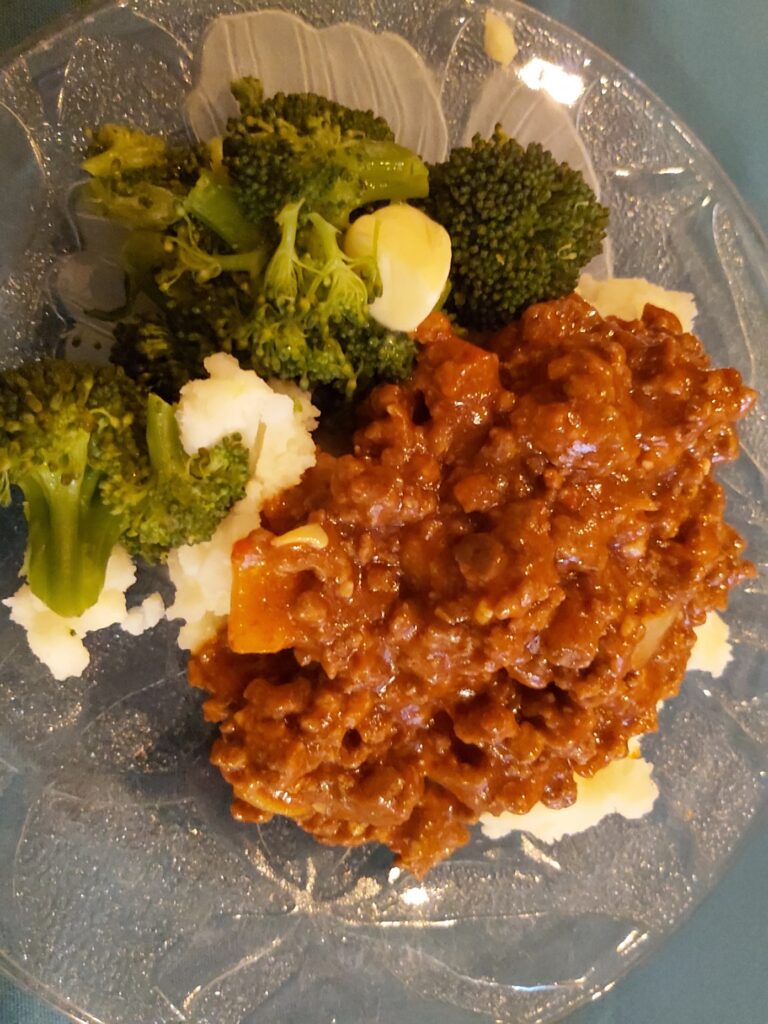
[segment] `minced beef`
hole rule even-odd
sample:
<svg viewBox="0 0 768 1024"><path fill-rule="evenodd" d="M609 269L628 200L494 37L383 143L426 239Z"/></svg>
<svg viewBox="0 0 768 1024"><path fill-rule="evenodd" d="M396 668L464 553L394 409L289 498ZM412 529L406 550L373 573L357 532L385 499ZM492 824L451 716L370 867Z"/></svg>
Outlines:
<svg viewBox="0 0 768 1024"><path fill-rule="evenodd" d="M352 455L328 456L268 509L261 527L234 549L235 583L229 629L191 661L191 682L210 691L206 716L222 725L211 757L235 790L234 816L259 822L284 813L325 843L384 842L418 875L467 840L469 827L482 813L524 812L539 801L558 809L575 800L575 775L588 776L627 751L627 739L656 727L656 703L677 693L698 626L710 609L724 609L730 587L752 574L739 536L724 521L724 492L711 471L738 454L735 425L755 397L734 369L713 369L697 337L683 333L675 317L649 305L638 323L602 318L576 295L533 307L481 348L454 335L446 318L433 315L420 330L421 354L410 381L377 387L363 408Z"/></svg>

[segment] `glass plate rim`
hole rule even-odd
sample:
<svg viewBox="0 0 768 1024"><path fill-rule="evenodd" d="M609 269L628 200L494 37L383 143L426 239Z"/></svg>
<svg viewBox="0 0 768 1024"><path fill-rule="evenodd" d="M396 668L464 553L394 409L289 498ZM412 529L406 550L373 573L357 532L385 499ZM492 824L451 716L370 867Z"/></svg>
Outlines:
<svg viewBox="0 0 768 1024"><path fill-rule="evenodd" d="M486 9L521 11L532 14L543 24L557 32L559 38L579 44L600 55L614 71L625 76L645 99L649 100L668 123L708 166L718 191L725 190L727 198L752 230L759 247L759 260L753 255L749 261L768 271L768 233L716 156L689 125L638 75L587 36L565 24L557 18L519 0L499 0L495 3L479 3L469 0L468 6L475 11ZM711 884L699 891L656 944L644 945L635 955L624 962L623 968L610 983L586 988L563 1015L552 1019L561 1020L611 989L615 983L662 951L665 944L692 916L719 883L752 839L756 831L765 824L768 799L767 793L756 808L750 820L717 867ZM142 0L85 0L78 8L55 17L14 46L0 52L0 75L6 73L14 64L37 50L61 43L67 35L96 18L102 11L124 9L140 12ZM0 952L0 972L25 989L78 1024L103 1024L100 1018L75 1007L70 1001L28 973L23 966ZM434 11L450 4L450 0L435 0ZM178 0L180 6L193 7L195 0ZM251 0L245 0L242 11L251 9ZM467 1010L467 1019L474 1016Z"/></svg>

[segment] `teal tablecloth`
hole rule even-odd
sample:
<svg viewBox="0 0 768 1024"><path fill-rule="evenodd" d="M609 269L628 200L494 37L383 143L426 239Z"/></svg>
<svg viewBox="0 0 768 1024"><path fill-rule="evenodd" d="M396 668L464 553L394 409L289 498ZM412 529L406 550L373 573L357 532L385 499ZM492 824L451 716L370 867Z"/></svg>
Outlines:
<svg viewBox="0 0 768 1024"><path fill-rule="evenodd" d="M534 0L533 5L572 26L616 57L655 90L714 152L764 226L768 230L768 0ZM768 1024L768 821L759 822L718 888L664 948L598 1002L574 1014L570 1024ZM47 20L75 8L78 0L0 0L0 50L18 43L27 34L40 29ZM0 977L0 1024L64 1024L64 1018Z"/></svg>

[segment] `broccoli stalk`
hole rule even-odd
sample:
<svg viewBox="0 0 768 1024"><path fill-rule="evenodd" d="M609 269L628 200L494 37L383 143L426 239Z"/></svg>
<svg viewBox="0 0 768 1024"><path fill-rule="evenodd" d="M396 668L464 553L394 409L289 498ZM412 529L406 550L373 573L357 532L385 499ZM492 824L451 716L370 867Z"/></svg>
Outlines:
<svg viewBox="0 0 768 1024"><path fill-rule="evenodd" d="M264 242L263 233L258 227L247 220L238 198L238 193L232 186L216 181L212 173L204 170L184 200L184 209L201 223L211 230L236 252L245 252L259 247Z"/></svg>
<svg viewBox="0 0 768 1024"><path fill-rule="evenodd" d="M197 284L204 285L225 273L244 273L255 279L259 278L269 257L269 252L264 246L248 252L225 253L209 252L201 246L197 231L191 222L185 222L178 229L175 235L166 235L163 245L165 257L163 265L156 270L155 281L162 292L169 292L185 274L190 274Z"/></svg>
<svg viewBox="0 0 768 1024"><path fill-rule="evenodd" d="M303 266L296 249L299 215L303 201L289 203L277 214L276 221L280 229L280 240L267 267L264 282L264 296L282 312L292 311L295 307L299 292Z"/></svg>
<svg viewBox="0 0 768 1024"><path fill-rule="evenodd" d="M150 395L148 401L146 438L150 462L157 480L169 480L184 472L188 458L181 441L180 432L174 406L155 395Z"/></svg>
<svg viewBox="0 0 768 1024"><path fill-rule="evenodd" d="M0 375L0 471L23 492L28 530L26 573L32 591L47 605L62 616L77 616L96 601L103 585L109 554L121 534L125 522L105 504L100 486L109 475L132 477L139 456L134 427L141 401L135 386L119 371L110 367L95 369L82 365L49 360Z"/></svg>
<svg viewBox="0 0 768 1024"><path fill-rule="evenodd" d="M69 470L65 477L43 465L19 477L17 482L24 495L29 536L26 575L32 591L51 609L64 616L78 616L96 601L103 587L109 556L122 531L121 521L106 508L100 498L99 485L102 474L87 465L90 437L84 432L79 439L71 438Z"/></svg>

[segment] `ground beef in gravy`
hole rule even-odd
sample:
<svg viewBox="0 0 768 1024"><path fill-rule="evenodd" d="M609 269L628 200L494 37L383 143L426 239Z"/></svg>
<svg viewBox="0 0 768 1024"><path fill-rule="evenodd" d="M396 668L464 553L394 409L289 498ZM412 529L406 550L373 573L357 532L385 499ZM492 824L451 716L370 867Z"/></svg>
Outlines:
<svg viewBox="0 0 768 1024"><path fill-rule="evenodd" d="M712 369L700 343L672 315L648 306L641 322L606 321L578 297L534 306L483 349L455 336L443 316L433 316L419 332L423 348L412 380L378 387L364 408L352 455L322 458L301 484L273 504L259 529L234 549L235 583L229 629L192 660L191 681L210 692L206 716L222 725L211 756L235 791L234 816L261 823L276 813L288 815L324 843L384 842L418 875L466 841L469 827L483 812L524 812L539 800L556 809L575 800L574 772L585 777L626 753L628 738L656 727L656 703L678 691L698 625L710 609L724 609L730 587L753 573L742 557L743 541L723 520L724 495L711 470L738 455L734 425L754 400L734 369ZM308 523L315 525L275 544L276 536Z"/></svg>

